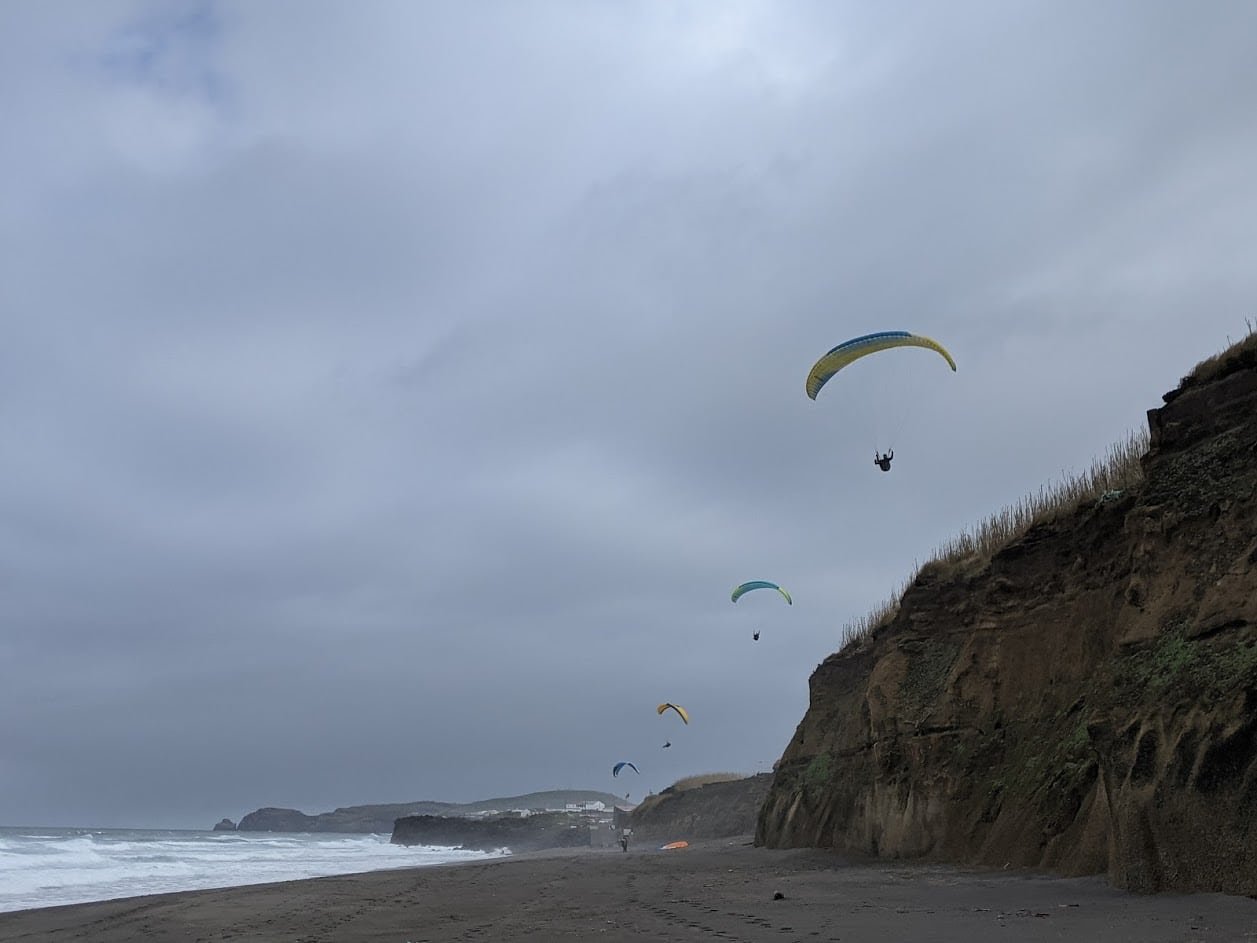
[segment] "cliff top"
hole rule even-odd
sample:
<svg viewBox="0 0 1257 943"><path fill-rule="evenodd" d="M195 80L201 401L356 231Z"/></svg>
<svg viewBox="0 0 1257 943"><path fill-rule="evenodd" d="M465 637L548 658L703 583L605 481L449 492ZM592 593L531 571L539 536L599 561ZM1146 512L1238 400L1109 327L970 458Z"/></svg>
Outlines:
<svg viewBox="0 0 1257 943"><path fill-rule="evenodd" d="M1257 321L1246 319L1247 332L1245 336L1218 353L1199 362L1190 373L1182 378L1176 392L1180 392L1188 388L1216 381L1240 369L1257 367ZM1166 396L1172 399L1173 393Z"/></svg>
<svg viewBox="0 0 1257 943"><path fill-rule="evenodd" d="M962 570L977 571L995 555L1029 532L1034 526L1079 509L1084 503L1115 496L1138 486L1143 480L1143 459L1151 443L1147 427L1140 427L1112 446L1086 470L1040 487L940 546L933 557L917 567L889 598L866 614L843 626L841 651L857 648L892 621L898 611L905 591L919 579L945 578ZM1240 369L1257 367L1257 322L1246 320L1247 334L1218 353L1199 362L1164 399L1168 403L1187 390L1218 381Z"/></svg>

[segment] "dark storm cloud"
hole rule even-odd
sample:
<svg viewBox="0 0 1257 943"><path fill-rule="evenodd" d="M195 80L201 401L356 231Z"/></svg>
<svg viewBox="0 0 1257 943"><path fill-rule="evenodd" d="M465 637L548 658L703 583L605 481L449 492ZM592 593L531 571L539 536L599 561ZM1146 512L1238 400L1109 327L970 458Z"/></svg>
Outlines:
<svg viewBox="0 0 1257 943"><path fill-rule="evenodd" d="M647 789L705 769L761 768L778 756L806 705L806 673L839 644L842 626L890 593L943 539L1107 449L1188 369L1252 317L1256 65L1245 44L1257 17L1246 4L954 4L909 10L825 4L637 5L188 4L116 4L66 10L34 4L0 12L0 97L10 128L0 146L0 418L7 429L0 489L0 796L0 822L203 824L268 803L318 810L360 801L474 797L555 786L610 787L609 762L636 757ZM908 352L905 370L851 372L853 383L808 402L802 384L812 360L843 338L889 327L944 339L961 369ZM911 406L892 476L873 470L866 416L890 396ZM760 575L788 584L798 603L786 611L727 596L735 582ZM696 722L682 730L652 710L664 698L687 704Z"/></svg>

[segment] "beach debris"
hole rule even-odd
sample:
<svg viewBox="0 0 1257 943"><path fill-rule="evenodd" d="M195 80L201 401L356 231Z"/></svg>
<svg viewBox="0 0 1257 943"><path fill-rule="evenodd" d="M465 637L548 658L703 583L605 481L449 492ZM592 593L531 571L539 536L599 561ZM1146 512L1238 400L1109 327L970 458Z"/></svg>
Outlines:
<svg viewBox="0 0 1257 943"><path fill-rule="evenodd" d="M773 895L773 900L781 900L785 899L785 894L779 891L775 891Z"/></svg>
<svg viewBox="0 0 1257 943"><path fill-rule="evenodd" d="M1027 909L1020 909L1014 912L1002 912L998 913L996 919L1003 921L1010 918L1047 918L1052 916L1049 912L1035 911Z"/></svg>

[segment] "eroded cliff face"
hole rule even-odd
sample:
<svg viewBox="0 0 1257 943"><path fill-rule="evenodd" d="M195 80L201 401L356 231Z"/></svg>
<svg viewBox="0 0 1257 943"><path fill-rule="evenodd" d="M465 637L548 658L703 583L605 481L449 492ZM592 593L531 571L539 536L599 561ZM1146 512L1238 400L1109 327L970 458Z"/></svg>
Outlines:
<svg viewBox="0 0 1257 943"><path fill-rule="evenodd" d="M1107 873L1117 885L1144 891L1175 889L1257 894L1257 370L1249 357L1232 359L1220 378L1167 394L1165 407L1150 412L1151 448L1143 460L1145 481L1131 492L1110 494L1033 529L983 565L926 568L905 594L897 616L860 647L827 658L810 678L810 706L783 756L758 821L757 843L776 847L823 846L900 858L924 857L978 864L1046 867L1068 874Z"/></svg>
<svg viewBox="0 0 1257 943"><path fill-rule="evenodd" d="M626 824L633 828L637 839L657 840L694 840L747 835L755 830L757 815L769 787L771 776L767 774L758 774L743 779L713 783L679 792L667 790L644 802L624 818Z"/></svg>

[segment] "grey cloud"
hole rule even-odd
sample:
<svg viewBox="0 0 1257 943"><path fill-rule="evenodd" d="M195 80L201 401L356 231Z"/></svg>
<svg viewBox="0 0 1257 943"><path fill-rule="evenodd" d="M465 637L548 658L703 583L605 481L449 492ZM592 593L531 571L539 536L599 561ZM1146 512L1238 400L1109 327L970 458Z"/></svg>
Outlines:
<svg viewBox="0 0 1257 943"><path fill-rule="evenodd" d="M1251 311L1255 65L1244 43L1255 21L1247 4L961 4L904 11L803 3L664 6L327 4L94 5L89 15L30 5L0 12L0 98L12 131L0 145L0 419L7 431L0 482L0 822L203 825L266 803L318 810L360 801L473 797L563 785L611 788L609 762L636 756L646 773L635 792L705 769L762 767L777 756L806 705L806 674L838 644L841 627L889 594L934 547L987 513L1103 452L1195 361L1242 331ZM961 370L912 356L807 401L802 382L814 358L846 337L882 328L912 329L947 342ZM912 405L889 477L873 469L864 412L896 398ZM762 574L791 586L797 605L781 613L730 605L732 584ZM652 708L669 697L695 711L693 727L670 731Z"/></svg>

